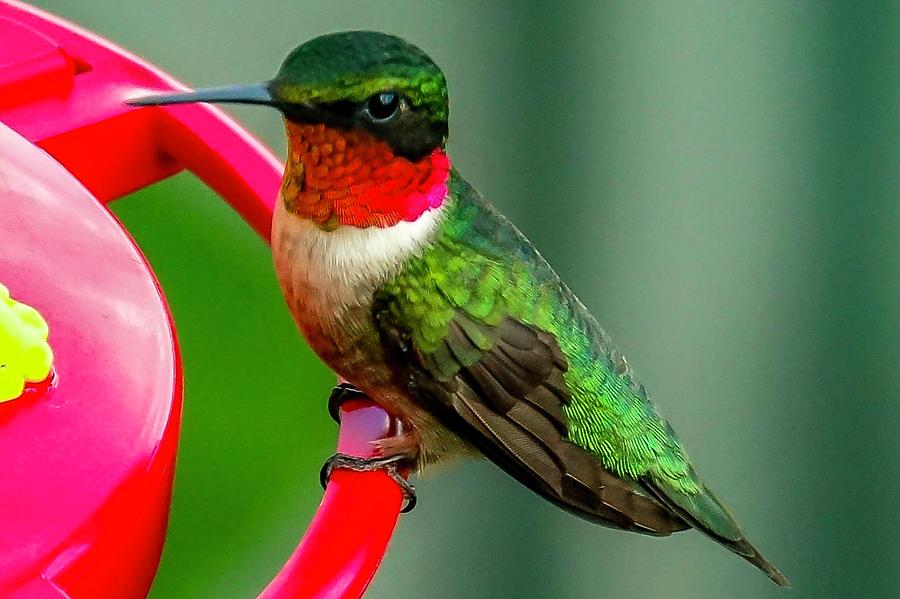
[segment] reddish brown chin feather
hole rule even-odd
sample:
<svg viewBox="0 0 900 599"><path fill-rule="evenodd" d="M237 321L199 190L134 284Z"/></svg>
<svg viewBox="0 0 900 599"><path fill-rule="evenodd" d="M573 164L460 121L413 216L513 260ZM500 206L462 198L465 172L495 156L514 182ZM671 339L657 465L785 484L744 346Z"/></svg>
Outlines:
<svg viewBox="0 0 900 599"><path fill-rule="evenodd" d="M326 229L333 229L341 225L360 227L390 227L402 221L414 221L426 211L440 206L446 196L450 165L448 156L439 147L417 162L395 155L387 143L366 132L341 130L319 125L299 124L287 121L289 153L282 185L282 196L287 210Z"/></svg>

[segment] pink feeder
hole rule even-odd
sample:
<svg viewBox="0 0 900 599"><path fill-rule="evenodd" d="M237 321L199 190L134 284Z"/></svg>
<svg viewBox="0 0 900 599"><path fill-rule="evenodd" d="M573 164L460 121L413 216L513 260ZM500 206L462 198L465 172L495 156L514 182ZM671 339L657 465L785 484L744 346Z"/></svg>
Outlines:
<svg viewBox="0 0 900 599"><path fill-rule="evenodd" d="M15 598L142 597L148 592L159 560L168 513L182 399L181 368L173 324L161 290L137 246L102 204L187 168L222 195L262 237L268 239L272 207L280 181L281 163L217 108L201 105L134 110L123 101L149 92L183 90L183 85L117 47L53 16L12 0L0 2L0 281L15 298L38 309L49 324L55 372L46 382L29 385L22 397L0 405L0 596ZM340 470L334 473L316 517L295 552L262 594L266 599L361 596L373 576L395 526L403 498L398 486L382 472L358 473ZM371 440L388 435L395 422L370 401L352 401L343 406L338 451L368 458Z"/></svg>

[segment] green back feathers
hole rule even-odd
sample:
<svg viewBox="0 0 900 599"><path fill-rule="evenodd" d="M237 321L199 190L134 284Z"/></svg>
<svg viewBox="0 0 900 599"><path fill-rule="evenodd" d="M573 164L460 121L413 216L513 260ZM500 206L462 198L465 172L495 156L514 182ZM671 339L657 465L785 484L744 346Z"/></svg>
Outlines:
<svg viewBox="0 0 900 599"><path fill-rule="evenodd" d="M456 172L452 172L446 213L433 243L420 257L410 259L404 270L381 289L376 298L376 318L384 339L397 341L402 361L418 363L408 375L412 390L444 419L455 424L475 446L518 480L560 506L602 524L650 534L669 534L692 525L760 569L778 584L787 585L786 579L748 542L730 512L700 480L670 426L655 410L646 392L604 331L520 232L482 200Z"/></svg>
<svg viewBox="0 0 900 599"><path fill-rule="evenodd" d="M725 506L700 480L670 426L657 412L646 392L604 331L521 233L480 198L456 172L452 172L446 213L433 243L419 258L412 258L401 273L385 285L376 301L384 309L375 315L382 327L405 329L399 334L406 358L415 357L427 373L411 376L414 384L443 399L431 406L470 430L469 439L491 459L529 487L567 509L603 524L651 534L666 534L693 526L753 564L782 586L788 581L750 544Z"/></svg>
<svg viewBox="0 0 900 599"><path fill-rule="evenodd" d="M410 326L415 344L425 353L434 353L446 337L455 309L487 325L495 326L507 316L554 335L569 364L564 377L571 401L564 408L569 424L568 439L598 456L607 468L619 475L636 479L648 475L683 493L697 493L699 488L687 459L671 429L659 415L604 332L529 243L511 224L476 197L474 191L456 174L451 179L451 203L436 243L423 256L411 260L403 274L389 284L389 292L410 298L395 308L405 312L398 316ZM453 376L451 365L438 376Z"/></svg>

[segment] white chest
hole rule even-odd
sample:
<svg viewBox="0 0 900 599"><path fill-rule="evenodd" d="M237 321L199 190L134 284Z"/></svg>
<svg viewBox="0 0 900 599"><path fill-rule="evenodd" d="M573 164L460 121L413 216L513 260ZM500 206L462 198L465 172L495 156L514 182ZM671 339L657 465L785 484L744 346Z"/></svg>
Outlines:
<svg viewBox="0 0 900 599"><path fill-rule="evenodd" d="M340 314L350 307L371 301L373 291L384 281L398 272L408 258L419 253L432 239L442 211L441 207L424 212L415 222L401 222L391 227L377 227L359 228L343 226L331 231L324 231L313 223L289 213L283 208L283 202L278 200L273 223L272 247L277 274L290 307L300 304L321 316L325 314Z"/></svg>

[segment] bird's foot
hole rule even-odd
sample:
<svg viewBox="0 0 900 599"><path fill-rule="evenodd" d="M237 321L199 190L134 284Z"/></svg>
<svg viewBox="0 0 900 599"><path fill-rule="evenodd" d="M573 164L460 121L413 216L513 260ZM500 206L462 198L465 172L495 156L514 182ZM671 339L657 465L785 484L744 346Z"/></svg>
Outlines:
<svg viewBox="0 0 900 599"><path fill-rule="evenodd" d="M406 501L401 513L408 513L414 508L417 502L415 487L400 474L399 469L408 464L415 464L418 456L418 437L411 433L406 433L398 423L400 429L396 435L372 442L374 454L372 458L362 458L340 453L336 453L324 463L320 472L320 482L323 488L326 487L332 471L336 468L343 468L360 472L368 472L383 469L400 487ZM328 401L328 412L335 421L340 423L340 409L345 401L367 397L364 393L349 383L343 382L333 388Z"/></svg>
<svg viewBox="0 0 900 599"><path fill-rule="evenodd" d="M404 431L401 423L397 422L399 430L395 435L371 442L374 459L391 460L395 466L392 471L387 471L401 487L404 493L407 503L401 513L407 513L415 507L416 497L414 486L396 472L398 467L414 470L418 463L420 442L418 435L412 431Z"/></svg>
<svg viewBox="0 0 900 599"><path fill-rule="evenodd" d="M397 434L370 442L373 448L373 455L377 458L388 458L399 457L404 462L414 467L418 463L420 443L418 435L412 431L405 431L401 430Z"/></svg>
<svg viewBox="0 0 900 599"><path fill-rule="evenodd" d="M328 400L328 411L330 415L335 422L340 423L340 409L343 403L352 399L366 398L363 392L347 382L342 382L333 388Z"/></svg>
<svg viewBox="0 0 900 599"><path fill-rule="evenodd" d="M362 458L341 453L336 453L324 463L320 472L320 484L325 488L333 470L337 468L341 468L359 472L367 472L382 470L392 478L398 485L403 493L406 502L400 513L408 513L415 507L417 500L415 487L400 474L397 467L408 460L404 455L394 455L387 457Z"/></svg>

